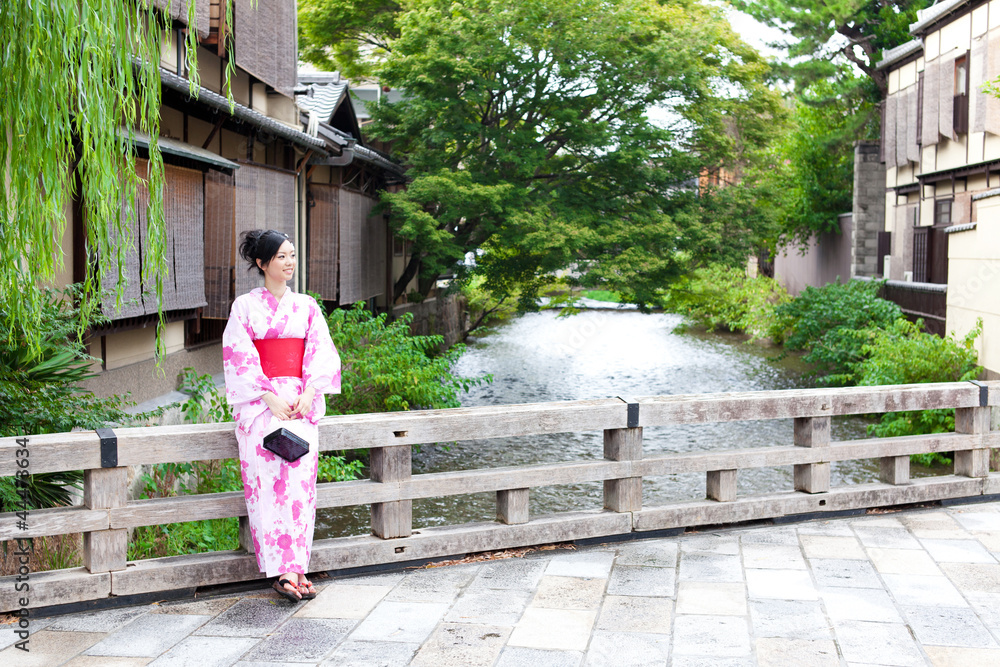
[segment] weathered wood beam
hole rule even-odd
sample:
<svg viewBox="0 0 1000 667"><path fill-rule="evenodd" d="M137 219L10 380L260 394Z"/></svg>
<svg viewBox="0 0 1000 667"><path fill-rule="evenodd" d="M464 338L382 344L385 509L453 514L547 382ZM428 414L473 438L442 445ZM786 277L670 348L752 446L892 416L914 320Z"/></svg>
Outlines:
<svg viewBox="0 0 1000 667"><path fill-rule="evenodd" d="M706 495L708 499L721 502L731 502L737 499L737 469L709 471L706 474Z"/></svg>
<svg viewBox="0 0 1000 667"><path fill-rule="evenodd" d="M605 459L618 462L630 462L643 459L642 438L642 427L620 429L608 429L604 431L603 449ZM604 508L617 512L630 512L642 508L642 478L634 476L604 480Z"/></svg>
<svg viewBox="0 0 1000 667"><path fill-rule="evenodd" d="M385 539L407 537L412 533L412 500L401 500L391 502L371 503L371 529L373 535ZM407 445L375 448L370 453L370 476L372 481L392 486L411 477L411 447Z"/></svg>
<svg viewBox="0 0 1000 667"><path fill-rule="evenodd" d="M111 529L109 523L104 529L83 532L83 565L92 573L125 569L127 560L128 531L124 529ZM84 506L92 510L105 510L124 507L127 503L127 469L123 467L89 469L84 471Z"/></svg>
<svg viewBox="0 0 1000 667"><path fill-rule="evenodd" d="M989 473L989 444L986 435L990 433L991 407L974 407L972 408L957 408L955 414L955 433L978 435L982 440L981 445L975 449L956 451L954 455L954 474L970 477L986 477Z"/></svg>
<svg viewBox="0 0 1000 667"><path fill-rule="evenodd" d="M824 417L795 417L794 422L793 442L795 446L816 449L828 450L831 438L831 419L828 415ZM831 464L827 461L822 463L800 464L794 466L794 486L795 490L811 493L823 493L830 490L830 472Z"/></svg>
<svg viewBox="0 0 1000 667"><path fill-rule="evenodd" d="M511 525L529 523L529 488L515 489L496 491L497 503L497 520L505 524Z"/></svg>

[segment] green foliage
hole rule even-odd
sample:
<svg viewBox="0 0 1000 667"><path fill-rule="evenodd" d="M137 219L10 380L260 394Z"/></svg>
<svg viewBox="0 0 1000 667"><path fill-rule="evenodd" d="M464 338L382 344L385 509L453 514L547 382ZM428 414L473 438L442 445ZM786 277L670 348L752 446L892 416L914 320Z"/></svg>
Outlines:
<svg viewBox="0 0 1000 667"><path fill-rule="evenodd" d="M695 271L670 285L663 299L664 307L674 312L684 314L688 322L712 330L720 328L748 333L753 340L770 335L775 308L788 302L790 298L784 288L775 280L764 276L748 277L745 270L718 265L713 265Z"/></svg>
<svg viewBox="0 0 1000 667"><path fill-rule="evenodd" d="M359 459L347 460L345 456L322 453L319 458L318 475L318 482L325 482L348 481L360 478L364 471L364 462Z"/></svg>
<svg viewBox="0 0 1000 667"><path fill-rule="evenodd" d="M787 350L807 350L804 360L813 365L822 384L845 385L855 383L854 367L866 357L864 346L870 342L874 330L889 328L902 317L902 312L897 305L878 296L881 282L852 280L847 283L832 283L821 288L807 287L798 297L778 307L775 312L776 317L772 331L775 339L784 339Z"/></svg>
<svg viewBox="0 0 1000 667"><path fill-rule="evenodd" d="M406 161L412 181L406 190L382 196L392 213L395 235L413 241L413 265L426 274L470 272L484 277L483 288L500 300L517 294L522 308L531 308L547 275L575 264L585 286L620 292L625 300L643 305L653 303L659 286L700 262L744 257L756 236L752 197L734 192L702 197L680 185L722 164L740 166L773 136L785 113L777 96L765 86L766 63L733 33L719 8L693 0L662 3L652 0L415 0L395 5L341 0L316 0L302 3L302 23L313 27L319 12L332 20L330 30L303 29L304 55L321 65L349 39L362 43L376 34L374 79L406 94L400 102L376 106L369 131L378 139L393 142L394 153ZM329 41L335 22L353 35ZM458 264L468 252L479 250L474 268ZM375 15L386 21L369 29L364 18Z"/></svg>
<svg viewBox="0 0 1000 667"><path fill-rule="evenodd" d="M466 333L466 338L471 332L506 320L514 316L518 311L519 293L499 296L494 292L485 289L483 276L473 276L461 282L460 289L462 295L465 299L470 319L470 325Z"/></svg>
<svg viewBox="0 0 1000 667"><path fill-rule="evenodd" d="M585 290L582 295L583 296L589 299L605 302L614 303L621 303L621 298L617 293L605 290L596 290L593 289L589 290Z"/></svg>
<svg viewBox="0 0 1000 667"><path fill-rule="evenodd" d="M341 357L342 367L342 394L328 398L327 414L349 414L406 410L413 408L446 408L460 406L458 393L492 379L490 375L480 378L462 378L451 375L450 370L465 348L460 343L443 352L438 351L443 342L442 336L420 336L411 334L409 327L413 315L407 313L389 324L384 313L375 315L365 309L362 302L352 308L335 310L328 315L330 331Z"/></svg>
<svg viewBox="0 0 1000 667"><path fill-rule="evenodd" d="M355 0L348 2L337 0L298 0L298 19L300 58L329 71L338 71L351 79L368 78L372 73L373 67L388 50L390 42L400 35L396 25L396 18L401 9L400 4L389 0Z"/></svg>
<svg viewBox="0 0 1000 667"><path fill-rule="evenodd" d="M192 423L216 423L233 421L232 411L226 399L224 391L217 387L211 375L198 375L194 368L184 368L179 378L179 391L189 394L189 398L182 403L181 408L187 422Z"/></svg>

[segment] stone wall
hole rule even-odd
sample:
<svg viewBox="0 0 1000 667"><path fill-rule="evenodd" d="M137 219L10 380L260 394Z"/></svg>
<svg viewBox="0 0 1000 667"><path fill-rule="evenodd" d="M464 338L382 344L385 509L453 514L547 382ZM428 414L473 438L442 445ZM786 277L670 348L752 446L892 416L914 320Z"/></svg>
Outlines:
<svg viewBox="0 0 1000 667"><path fill-rule="evenodd" d="M860 141L855 143L853 198L852 276L873 277L877 275L878 232L885 230L885 166L880 160L880 147L879 142Z"/></svg>
<svg viewBox="0 0 1000 667"><path fill-rule="evenodd" d="M411 331L418 335L442 335L446 347L462 340L468 327L468 322L465 299L457 295L451 295L441 298L431 298L419 303L411 303L394 306L392 313L393 318L397 318L403 314L408 312L413 314L413 320L411 324Z"/></svg>
<svg viewBox="0 0 1000 667"><path fill-rule="evenodd" d="M807 286L820 287L832 282L847 282L851 279L852 259L852 214L843 214L838 217L839 233L813 234L805 248L795 245L780 248L774 259L775 278L791 295L799 295Z"/></svg>

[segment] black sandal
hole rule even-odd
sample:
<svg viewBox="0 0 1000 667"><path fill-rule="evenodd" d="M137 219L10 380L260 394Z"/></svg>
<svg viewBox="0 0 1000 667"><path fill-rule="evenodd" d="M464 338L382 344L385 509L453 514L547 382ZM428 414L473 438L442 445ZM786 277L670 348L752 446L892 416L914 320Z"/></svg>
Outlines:
<svg viewBox="0 0 1000 667"><path fill-rule="evenodd" d="M285 598L297 603L301 601L302 597L296 594L298 591L298 584L292 582L286 578L280 578L271 585L273 589ZM286 585L291 585L295 589L294 592L289 590L284 587Z"/></svg>

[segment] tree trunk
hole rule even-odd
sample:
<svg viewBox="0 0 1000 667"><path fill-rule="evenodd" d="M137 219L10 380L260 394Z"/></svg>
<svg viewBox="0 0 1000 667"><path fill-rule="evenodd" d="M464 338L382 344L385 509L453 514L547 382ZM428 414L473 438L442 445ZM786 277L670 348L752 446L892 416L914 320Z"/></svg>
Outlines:
<svg viewBox="0 0 1000 667"><path fill-rule="evenodd" d="M413 254L400 277L396 282L393 289L393 302L404 294L407 286L419 270L421 262L419 255Z"/></svg>

